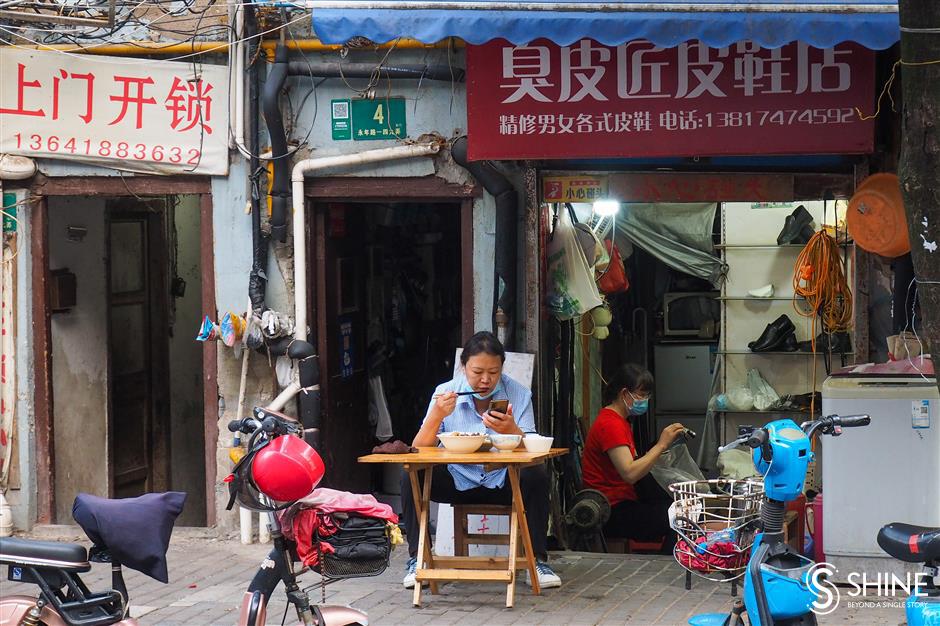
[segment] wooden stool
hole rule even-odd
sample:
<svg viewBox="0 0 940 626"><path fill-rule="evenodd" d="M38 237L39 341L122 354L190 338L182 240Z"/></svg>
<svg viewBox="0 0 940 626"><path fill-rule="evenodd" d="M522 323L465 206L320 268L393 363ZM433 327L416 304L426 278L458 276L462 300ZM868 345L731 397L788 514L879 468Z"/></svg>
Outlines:
<svg viewBox="0 0 940 626"><path fill-rule="evenodd" d="M470 532L468 515L484 515L488 516L501 515L509 518L512 512L512 506L505 505L453 504L454 518L454 556L469 556L469 545L509 545L509 534L489 534ZM524 556L524 549L523 542L519 541L518 556ZM523 570L526 566L524 560L518 562L518 568Z"/></svg>

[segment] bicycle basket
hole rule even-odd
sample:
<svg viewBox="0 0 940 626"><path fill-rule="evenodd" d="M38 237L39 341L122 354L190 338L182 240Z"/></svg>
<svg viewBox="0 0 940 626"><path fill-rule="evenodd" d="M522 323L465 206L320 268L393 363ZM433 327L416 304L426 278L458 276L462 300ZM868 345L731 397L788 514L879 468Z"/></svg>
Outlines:
<svg viewBox="0 0 940 626"><path fill-rule="evenodd" d="M386 521L378 518L350 515L344 518L334 515L337 526L336 530L330 534L318 528L314 537L319 561L312 569L327 578L338 579L375 576L381 574L388 567L391 550L391 542ZM324 550L321 542L332 546L332 551Z"/></svg>
<svg viewBox="0 0 940 626"><path fill-rule="evenodd" d="M763 495L763 481L749 480L714 479L676 483L670 486L674 501L669 510L670 525L678 536L673 552L678 563L685 569L701 577L718 582L733 581L743 576L753 543Z"/></svg>

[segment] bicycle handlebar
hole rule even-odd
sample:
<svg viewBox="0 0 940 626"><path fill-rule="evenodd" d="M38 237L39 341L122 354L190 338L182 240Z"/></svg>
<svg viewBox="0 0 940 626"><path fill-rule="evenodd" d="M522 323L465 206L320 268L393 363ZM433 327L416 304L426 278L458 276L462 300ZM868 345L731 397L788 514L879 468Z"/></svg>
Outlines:
<svg viewBox="0 0 940 626"><path fill-rule="evenodd" d="M838 421L842 427L855 427L866 426L871 423L871 417L868 415L856 415L852 416L846 416L842 417L838 416L830 416Z"/></svg>
<svg viewBox="0 0 940 626"><path fill-rule="evenodd" d="M830 415L819 419L802 423L801 428L810 440L818 432L835 436L840 436L842 427L857 427L866 426L871 423L871 417L867 415L854 415L848 416ZM769 442L769 432L764 428L757 428L749 433L741 435L727 445L719 447L719 452L723 452L729 449L745 445L753 449L766 447Z"/></svg>

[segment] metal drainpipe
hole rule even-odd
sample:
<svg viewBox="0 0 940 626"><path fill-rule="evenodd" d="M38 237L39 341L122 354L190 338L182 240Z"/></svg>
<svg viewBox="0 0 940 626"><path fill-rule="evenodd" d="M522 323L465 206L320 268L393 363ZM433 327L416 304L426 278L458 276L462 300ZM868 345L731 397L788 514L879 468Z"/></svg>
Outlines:
<svg viewBox="0 0 940 626"><path fill-rule="evenodd" d="M262 93L262 104L264 117L268 130L271 146L274 174L270 193L272 204L270 221L272 238L276 241L284 242L286 238L287 205L290 192L288 180L289 170L287 139L279 104L281 90L288 75L288 52L286 47L279 45L275 53L275 62L269 74Z"/></svg>
<svg viewBox="0 0 940 626"><path fill-rule="evenodd" d="M492 323L497 336L506 349L512 349L514 342L513 328L517 287L518 211L518 194L509 180L486 161L469 162L467 156L467 137L459 137L452 146L451 152L455 162L469 171L496 200L496 220L494 284Z"/></svg>

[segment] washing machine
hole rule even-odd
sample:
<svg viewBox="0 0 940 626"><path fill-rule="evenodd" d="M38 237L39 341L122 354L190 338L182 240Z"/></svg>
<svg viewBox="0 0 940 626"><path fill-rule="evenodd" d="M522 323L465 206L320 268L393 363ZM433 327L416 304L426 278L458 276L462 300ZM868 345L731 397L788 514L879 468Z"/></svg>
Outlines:
<svg viewBox="0 0 940 626"><path fill-rule="evenodd" d="M871 576L921 571L917 565L905 564L888 556L877 544L877 533L883 525L894 521L936 527L940 526L940 397L935 378L918 376L857 375L835 376L826 379L822 389L822 413L846 415L867 414L871 416L870 426L846 429L840 437L820 436L823 504L823 546L827 561L839 570L835 580L843 582L850 572L865 573Z"/></svg>

